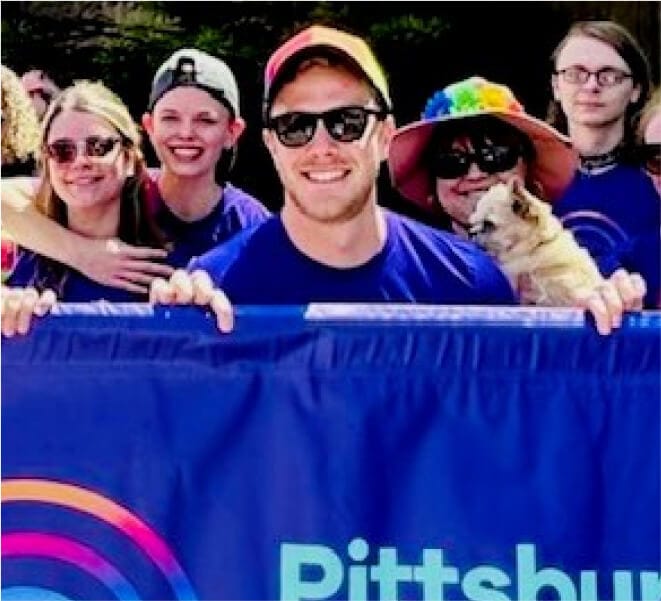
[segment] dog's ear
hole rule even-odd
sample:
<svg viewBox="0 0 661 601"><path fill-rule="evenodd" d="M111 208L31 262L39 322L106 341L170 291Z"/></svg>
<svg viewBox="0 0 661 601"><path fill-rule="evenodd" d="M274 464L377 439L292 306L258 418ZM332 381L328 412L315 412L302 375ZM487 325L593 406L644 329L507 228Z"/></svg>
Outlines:
<svg viewBox="0 0 661 601"><path fill-rule="evenodd" d="M522 190L523 185L517 177L511 179L509 183L508 183L511 190L512 208L513 213L523 219L527 217L530 210L530 204L525 196L523 189Z"/></svg>

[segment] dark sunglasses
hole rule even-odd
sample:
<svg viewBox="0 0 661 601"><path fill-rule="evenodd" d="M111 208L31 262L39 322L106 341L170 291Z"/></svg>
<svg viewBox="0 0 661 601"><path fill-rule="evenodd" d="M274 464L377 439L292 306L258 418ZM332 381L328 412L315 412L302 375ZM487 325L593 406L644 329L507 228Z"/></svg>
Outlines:
<svg viewBox="0 0 661 601"><path fill-rule="evenodd" d="M483 173L494 174L512 169L523 154L519 147L495 145L477 148L474 152L455 150L437 153L432 157L431 170L435 177L443 179L453 179L465 176L469 171L471 166L474 162Z"/></svg>
<svg viewBox="0 0 661 601"><path fill-rule="evenodd" d="M645 144L640 147L640 151L642 156L642 163L645 170L655 175L661 175L661 144Z"/></svg>
<svg viewBox="0 0 661 601"><path fill-rule="evenodd" d="M108 137L90 136L78 142L70 139L59 139L47 145L46 150L50 158L60 164L66 164L75 161L79 153L84 153L85 156L92 160L102 160L109 155L121 140L118 138Z"/></svg>
<svg viewBox="0 0 661 601"><path fill-rule="evenodd" d="M340 142L349 143L361 139L367 127L370 115L374 115L380 122L388 116L386 111L356 106L346 106L319 113L299 112L291 112L269 118L266 125L268 129L273 130L279 140L284 146L292 148L302 147L310 142L314 136L319 120L323 121L325 129L333 139Z"/></svg>

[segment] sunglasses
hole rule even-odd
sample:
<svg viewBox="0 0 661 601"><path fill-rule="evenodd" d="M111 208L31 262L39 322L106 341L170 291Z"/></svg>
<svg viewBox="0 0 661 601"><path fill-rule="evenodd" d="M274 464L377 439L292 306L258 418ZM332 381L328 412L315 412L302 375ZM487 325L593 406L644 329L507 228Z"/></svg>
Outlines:
<svg viewBox="0 0 661 601"><path fill-rule="evenodd" d="M321 119L329 135L338 142L349 143L359 140L364 134L368 124L370 115L375 116L377 120L382 121L388 115L386 111L356 106L346 106L319 113L301 112L291 112L269 118L266 125L267 128L274 131L279 141L285 146L291 148L301 147L309 143L315 135L318 123Z"/></svg>
<svg viewBox="0 0 661 601"><path fill-rule="evenodd" d="M472 164L476 164L481 171L488 174L493 174L513 169L522 155L521 149L516 147L495 145L478 148L473 152L458 150L437 153L432 160L431 169L434 176L441 179L453 179L465 176L469 171Z"/></svg>
<svg viewBox="0 0 661 601"><path fill-rule="evenodd" d="M654 144L645 144L640 147L640 151L642 156L642 163L645 170L654 175L661 175L661 144L658 143Z"/></svg>
<svg viewBox="0 0 661 601"><path fill-rule="evenodd" d="M66 164L74 162L80 153L94 161L101 162L107 159L108 156L121 141L119 138L94 136L91 136L77 142L70 139L59 139L45 146L49 157L59 164Z"/></svg>

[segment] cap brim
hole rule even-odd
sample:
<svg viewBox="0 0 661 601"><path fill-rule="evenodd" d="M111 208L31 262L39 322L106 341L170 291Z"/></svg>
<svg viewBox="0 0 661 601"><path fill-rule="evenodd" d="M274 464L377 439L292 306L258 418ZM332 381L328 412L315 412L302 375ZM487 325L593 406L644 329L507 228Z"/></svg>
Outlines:
<svg viewBox="0 0 661 601"><path fill-rule="evenodd" d="M486 110L468 114L448 115L429 120L414 122L398 130L393 138L390 146L388 163L393 184L405 197L429 211L433 210L432 193L430 176L424 163L424 152L435 129L448 122L488 115L498 118L508 123L529 137L535 149L536 156L529 168L531 178L541 184L548 200L553 201L560 197L573 178L578 162L577 154L572 148L569 140L546 123L528 115Z"/></svg>

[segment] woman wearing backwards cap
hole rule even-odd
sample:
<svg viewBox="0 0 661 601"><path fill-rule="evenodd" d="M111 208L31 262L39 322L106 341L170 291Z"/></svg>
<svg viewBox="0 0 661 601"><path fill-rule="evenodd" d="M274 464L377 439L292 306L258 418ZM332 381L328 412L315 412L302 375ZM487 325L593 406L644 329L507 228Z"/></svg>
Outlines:
<svg viewBox="0 0 661 601"><path fill-rule="evenodd" d="M428 100L420 120L399 129L392 140L388 160L393 183L402 195L431 213L447 217L455 233L467 238L468 220L482 194L495 184L517 177L526 183L526 187L537 196L552 202L559 198L572 180L576 166L576 157L567 138L547 124L529 115L507 87L479 77L473 77L450 85L436 93ZM638 275L619 270L611 278L611 286L603 287L607 302L623 305L625 309L638 308L646 288Z"/></svg>
<svg viewBox="0 0 661 601"><path fill-rule="evenodd" d="M75 268L97 282L139 293L147 291L153 276L171 274L173 267L183 267L192 258L223 242L242 229L263 221L269 213L257 200L226 182L237 142L246 125L240 116L239 93L233 74L224 62L196 49L181 49L168 58L158 70L153 80L147 113L143 116L143 125L161 162L160 169L151 171L150 203L157 223L170 243L170 253L159 249L135 247L115 240L83 240L34 213L29 199L34 195L33 183L24 181L3 183L3 207L5 226L20 244ZM158 259L165 259L169 265L158 263Z"/></svg>

